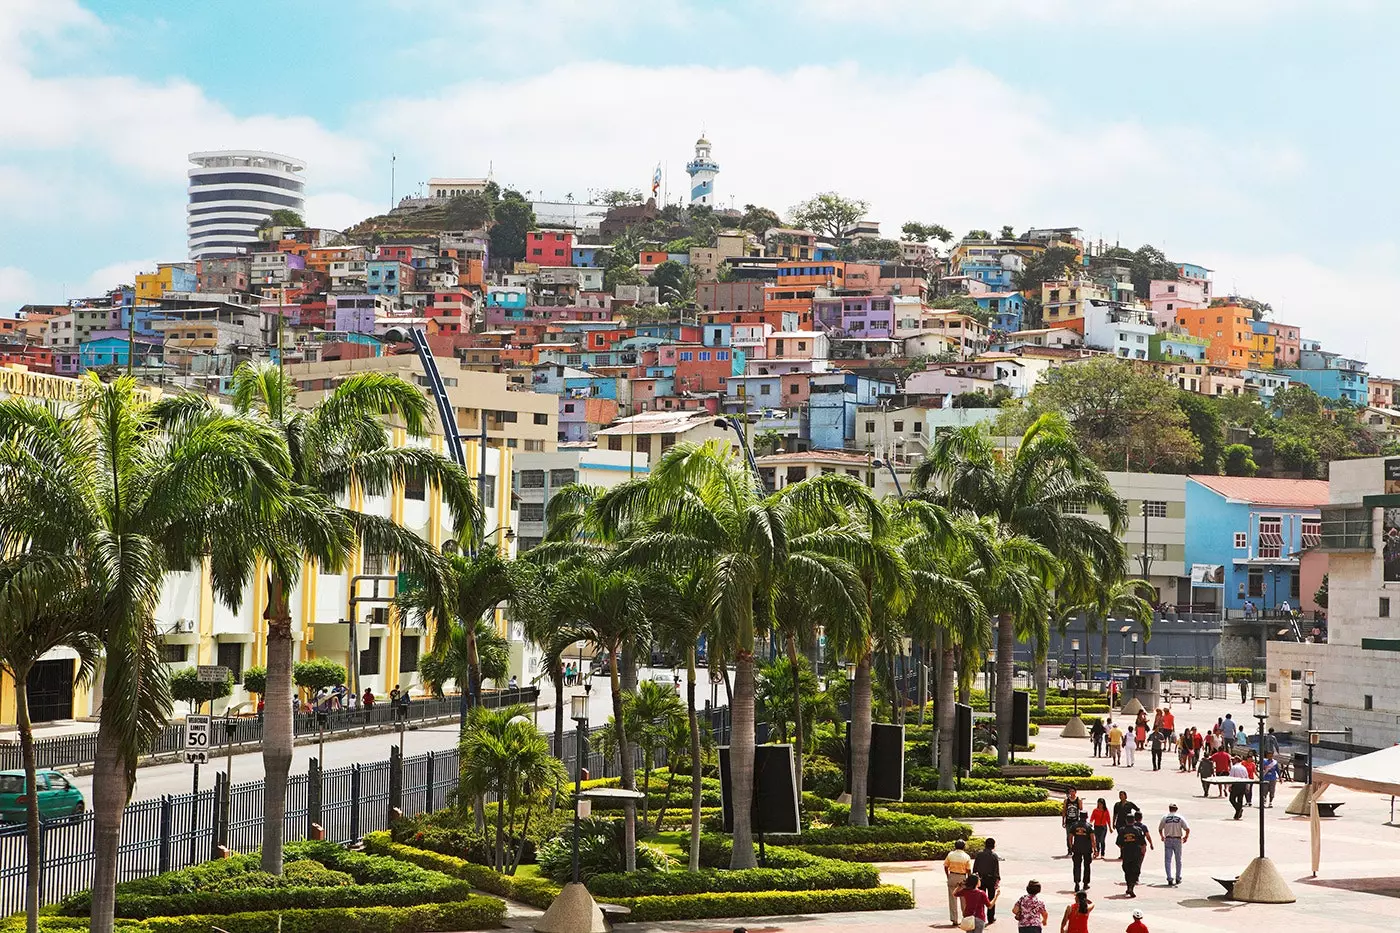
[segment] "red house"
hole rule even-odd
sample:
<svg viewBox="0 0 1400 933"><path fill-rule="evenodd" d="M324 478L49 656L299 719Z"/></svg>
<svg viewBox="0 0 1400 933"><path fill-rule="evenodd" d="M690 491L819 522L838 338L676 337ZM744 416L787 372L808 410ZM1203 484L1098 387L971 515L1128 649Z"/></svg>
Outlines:
<svg viewBox="0 0 1400 933"><path fill-rule="evenodd" d="M527 233L524 261L543 266L570 266L572 262L573 233L568 231L546 230L538 230Z"/></svg>

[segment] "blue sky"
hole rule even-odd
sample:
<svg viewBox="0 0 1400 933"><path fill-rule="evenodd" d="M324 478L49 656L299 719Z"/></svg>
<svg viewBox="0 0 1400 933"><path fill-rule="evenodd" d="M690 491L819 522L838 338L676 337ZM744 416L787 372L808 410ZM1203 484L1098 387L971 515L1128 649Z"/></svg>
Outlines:
<svg viewBox="0 0 1400 933"><path fill-rule="evenodd" d="M1392 154L1400 134L1389 94L1399 76L1390 38L1400 26L1400 4L1375 0L863 0L716 2L712 0L539 0L529 4L415 0L187 3L182 0L0 0L0 302L55 301L114 285L158 261L184 259L184 155L200 148L266 148L306 159L310 222L341 227L389 204L389 153L398 153L399 194L432 175L483 175L552 197L610 187L644 187L656 162L666 164L672 196L682 188L681 167L702 127L714 144L720 199L785 209L815 191L833 189L865 200L889 232L911 218L953 227L1079 225L1094 239L1162 245L1172 257L1214 267L1219 292L1235 289L1273 303L1277 316L1389 372L1382 339L1395 333L1385 302L1399 284Z"/></svg>

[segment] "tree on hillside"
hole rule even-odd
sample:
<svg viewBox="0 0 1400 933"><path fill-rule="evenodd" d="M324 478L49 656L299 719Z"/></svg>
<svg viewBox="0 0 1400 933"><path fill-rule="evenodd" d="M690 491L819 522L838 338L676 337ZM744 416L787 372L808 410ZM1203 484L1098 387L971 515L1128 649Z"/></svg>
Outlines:
<svg viewBox="0 0 1400 933"><path fill-rule="evenodd" d="M301 214L293 210L284 208L275 210L259 226L259 230L265 230L275 227L290 227L299 228L305 226L305 221Z"/></svg>
<svg viewBox="0 0 1400 933"><path fill-rule="evenodd" d="M935 240L945 243L950 242L954 235L949 229L937 223L927 224L911 221L905 223L902 227L902 239L909 241L925 243L931 240Z"/></svg>
<svg viewBox="0 0 1400 933"><path fill-rule="evenodd" d="M1213 474L1219 473L1224 436L1221 415L1213 399L1196 393L1177 392L1176 404L1186 416L1189 429L1200 444L1201 457L1199 469L1203 472Z"/></svg>
<svg viewBox="0 0 1400 933"><path fill-rule="evenodd" d="M781 219L778 214L770 209L752 204L746 204L739 224L740 228L751 232L761 238L769 228L781 226Z"/></svg>
<svg viewBox="0 0 1400 933"><path fill-rule="evenodd" d="M494 218L495 202L484 192L470 192L450 199L445 212L445 223L449 229L463 229L472 230L482 228Z"/></svg>
<svg viewBox="0 0 1400 933"><path fill-rule="evenodd" d="M1002 225L999 235L999 239L1015 239L1015 234L1013 226L1009 225Z"/></svg>
<svg viewBox="0 0 1400 933"><path fill-rule="evenodd" d="M1195 467L1201 460L1201 444L1191 432L1188 416L1177 404L1179 390L1157 378L1137 371L1129 362L1105 356L1051 369L1019 407L1006 409L998 422L998 434L1018 434L1042 415L1053 411L1068 419L1081 449L1103 469L1181 472Z"/></svg>
<svg viewBox="0 0 1400 933"><path fill-rule="evenodd" d="M902 248L899 242L891 239L862 237L843 244L837 250L837 258L844 261L899 261L902 257Z"/></svg>
<svg viewBox="0 0 1400 933"><path fill-rule="evenodd" d="M987 240L992 238L989 231L981 229L974 229L969 231L965 238L966 239L977 240Z"/></svg>
<svg viewBox="0 0 1400 933"><path fill-rule="evenodd" d="M835 192L822 192L791 208L789 212L793 225L821 234L834 241L842 240L847 229L865 216L869 204L863 200L849 199Z"/></svg>
<svg viewBox="0 0 1400 933"><path fill-rule="evenodd" d="M1253 450L1247 444L1231 444L1226 447L1223 452L1225 474L1231 476L1240 476L1245 477L1257 475L1258 466L1253 457Z"/></svg>
<svg viewBox="0 0 1400 933"><path fill-rule="evenodd" d="M619 207L644 204L643 194L637 190L609 189L599 192L596 196L598 201L610 207Z"/></svg>
<svg viewBox="0 0 1400 933"><path fill-rule="evenodd" d="M495 222L490 231L490 247L491 255L507 261L515 261L525 258L526 244L526 234L536 226L536 218L531 204L518 192L508 188L495 208Z"/></svg>
<svg viewBox="0 0 1400 933"><path fill-rule="evenodd" d="M1140 300L1146 300L1150 292L1150 283L1154 280L1175 280L1179 277L1176 265L1169 260L1162 251L1149 244L1145 244L1134 251L1123 247L1114 247L1095 258L1098 263L1109 262L1128 265L1135 294Z"/></svg>
<svg viewBox="0 0 1400 933"><path fill-rule="evenodd" d="M671 306L687 305L693 302L696 288L696 276L691 267L669 260L658 265L649 279L649 284L658 287L658 301Z"/></svg>

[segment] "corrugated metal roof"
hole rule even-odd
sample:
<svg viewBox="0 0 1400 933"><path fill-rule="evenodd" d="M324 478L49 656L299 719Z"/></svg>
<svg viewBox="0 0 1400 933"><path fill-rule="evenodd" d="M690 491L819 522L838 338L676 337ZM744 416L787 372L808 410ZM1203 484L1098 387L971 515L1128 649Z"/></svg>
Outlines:
<svg viewBox="0 0 1400 933"><path fill-rule="evenodd" d="M1191 475L1189 478L1224 497L1260 505L1304 507L1319 507L1329 502L1328 481L1314 480L1202 475Z"/></svg>

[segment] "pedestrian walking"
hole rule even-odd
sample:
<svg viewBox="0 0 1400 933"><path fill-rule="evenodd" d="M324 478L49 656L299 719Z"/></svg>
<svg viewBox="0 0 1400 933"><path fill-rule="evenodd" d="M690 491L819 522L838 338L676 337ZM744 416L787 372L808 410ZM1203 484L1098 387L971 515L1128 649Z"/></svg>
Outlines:
<svg viewBox="0 0 1400 933"><path fill-rule="evenodd" d="M1090 885L1092 864L1094 856L1094 834L1092 828L1083 814L1080 814L1068 829L1072 862L1072 875L1076 892L1082 888L1087 890Z"/></svg>
<svg viewBox="0 0 1400 933"><path fill-rule="evenodd" d="M1019 932L1034 933L1043 929L1044 924L1048 922L1048 912L1044 903L1039 896L1043 886L1036 880L1030 880L1026 887L1026 894L1019 898L1013 906L1012 912L1019 926Z"/></svg>
<svg viewBox="0 0 1400 933"><path fill-rule="evenodd" d="M1142 813L1139 807L1128 799L1127 791L1120 791L1118 800L1113 807L1113 824L1115 831L1119 830L1124 826L1142 819Z"/></svg>
<svg viewBox="0 0 1400 933"><path fill-rule="evenodd" d="M1104 798L1099 797L1096 806L1089 816L1089 821L1094 831L1096 854L1098 858L1105 858L1107 834L1112 821L1111 815Z"/></svg>
<svg viewBox="0 0 1400 933"><path fill-rule="evenodd" d="M1235 745L1238 737L1238 726L1234 721L1231 713L1226 715L1220 725L1221 731L1221 736L1225 749L1231 749Z"/></svg>
<svg viewBox="0 0 1400 933"><path fill-rule="evenodd" d="M1158 729L1154 730L1149 741L1152 765L1152 770L1157 771L1161 769L1161 765L1166 742L1166 737L1163 730L1159 727Z"/></svg>
<svg viewBox="0 0 1400 933"><path fill-rule="evenodd" d="M1090 729L1090 737L1092 742L1093 750L1092 756L1096 758L1102 755L1107 732L1102 719L1099 719L1094 722Z"/></svg>
<svg viewBox="0 0 1400 933"><path fill-rule="evenodd" d="M1135 910L1132 915L1133 919L1125 930L1125 933L1150 933L1149 929L1143 921L1143 913L1139 910Z"/></svg>
<svg viewBox="0 0 1400 933"><path fill-rule="evenodd" d="M1280 771L1279 764L1272 752L1265 757L1260 769L1261 781L1261 806L1272 808L1277 783Z"/></svg>
<svg viewBox="0 0 1400 933"><path fill-rule="evenodd" d="M1203 757L1200 760L1196 770L1203 790L1202 797L1210 797L1210 786L1209 779L1215 775L1215 766L1211 758Z"/></svg>
<svg viewBox="0 0 1400 933"><path fill-rule="evenodd" d="M1123 874L1127 889L1127 897L1136 898L1135 888L1139 881L1146 848L1155 846L1146 828L1139 818L1120 827L1116 842L1120 850Z"/></svg>
<svg viewBox="0 0 1400 933"><path fill-rule="evenodd" d="M1062 806L1062 825L1066 834L1066 847L1067 853L1072 852L1070 832L1071 825L1078 820L1083 811L1083 804L1075 789L1069 788Z"/></svg>
<svg viewBox="0 0 1400 933"><path fill-rule="evenodd" d="M1257 766L1252 753L1246 752L1241 758L1241 763L1244 767L1248 778L1252 781L1257 780ZM1246 807L1252 807L1253 803L1253 784L1245 784L1245 803Z"/></svg>
<svg viewBox="0 0 1400 933"><path fill-rule="evenodd" d="M1124 742L1124 733L1117 724L1110 721L1107 737L1110 762L1115 766L1120 765L1122 749Z"/></svg>
<svg viewBox="0 0 1400 933"><path fill-rule="evenodd" d="M1270 728L1261 740L1260 755L1278 755L1279 747L1277 736L1274 729Z"/></svg>
<svg viewBox="0 0 1400 933"><path fill-rule="evenodd" d="M1164 861L1167 883L1169 887L1182 884L1182 847L1189 840L1190 826L1186 819L1178 813L1178 804L1170 803L1166 814L1159 819L1158 832L1159 838L1163 841L1164 853ZM1173 876L1173 861L1175 861L1175 873Z"/></svg>
<svg viewBox="0 0 1400 933"><path fill-rule="evenodd" d="M1248 780L1248 773L1241 761L1235 760L1228 770L1229 777L1238 779L1229 785L1229 800L1234 809L1234 820L1241 820L1245 802L1245 792L1247 785L1244 781Z"/></svg>
<svg viewBox="0 0 1400 933"><path fill-rule="evenodd" d="M1228 750L1222 747L1211 756L1215 777L1229 776L1232 764L1232 758ZM1219 796L1226 796L1226 786L1221 783Z"/></svg>
<svg viewBox="0 0 1400 933"><path fill-rule="evenodd" d="M957 894L963 916L961 923L961 929L979 933L984 930L987 922L987 910L989 903L986 892L981 889L977 875L973 873L967 876L963 885ZM966 925L969 918L974 922L971 926Z"/></svg>
<svg viewBox="0 0 1400 933"><path fill-rule="evenodd" d="M1135 748L1138 744L1135 735L1124 738L1123 751L1122 755L1123 765L1130 768L1134 766Z"/></svg>
<svg viewBox="0 0 1400 933"><path fill-rule="evenodd" d="M956 925L960 919L958 894L972 869L972 858L966 851L966 841L960 839L955 842L955 846L944 859L944 867L947 887L950 922Z"/></svg>
<svg viewBox="0 0 1400 933"><path fill-rule="evenodd" d="M980 886L987 896L989 902L987 908L987 924L995 923L996 918L995 911L1000 888L1001 874L1000 858L995 851L996 842L994 838L988 837L984 842L983 848L973 860L973 872L980 880Z"/></svg>
<svg viewBox="0 0 1400 933"><path fill-rule="evenodd" d="M1067 906L1060 927L1060 933L1089 933L1088 918L1094 908L1094 904L1088 897L1086 892L1081 891L1076 894L1073 902Z"/></svg>
<svg viewBox="0 0 1400 933"><path fill-rule="evenodd" d="M1191 766L1193 769L1198 765L1203 749L1205 739L1198 729L1192 727L1192 759Z"/></svg>
<svg viewBox="0 0 1400 933"><path fill-rule="evenodd" d="M1177 738L1176 745L1179 765L1178 770L1179 774L1188 772L1188 764L1190 756L1191 738L1191 731L1188 729L1182 732Z"/></svg>

